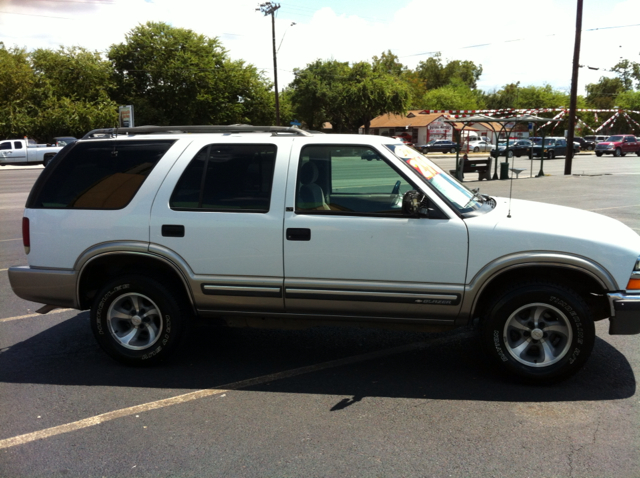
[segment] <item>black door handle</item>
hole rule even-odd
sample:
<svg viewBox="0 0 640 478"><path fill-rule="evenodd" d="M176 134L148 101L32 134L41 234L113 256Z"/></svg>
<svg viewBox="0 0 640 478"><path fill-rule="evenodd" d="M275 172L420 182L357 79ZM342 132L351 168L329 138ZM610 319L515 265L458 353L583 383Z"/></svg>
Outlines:
<svg viewBox="0 0 640 478"><path fill-rule="evenodd" d="M162 225L161 232L162 236L167 237L185 237L185 227L182 225Z"/></svg>
<svg viewBox="0 0 640 478"><path fill-rule="evenodd" d="M311 237L311 233L310 229L306 228L286 228L286 236L287 240L294 241L310 241Z"/></svg>

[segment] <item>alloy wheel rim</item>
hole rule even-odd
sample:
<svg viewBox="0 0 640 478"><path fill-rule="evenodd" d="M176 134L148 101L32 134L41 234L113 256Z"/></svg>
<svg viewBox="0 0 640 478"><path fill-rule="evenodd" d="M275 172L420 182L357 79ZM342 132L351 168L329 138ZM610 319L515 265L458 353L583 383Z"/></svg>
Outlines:
<svg viewBox="0 0 640 478"><path fill-rule="evenodd" d="M538 368L551 366L561 360L568 353L573 341L573 331L569 320L565 314L555 307L544 303L532 303L521 307L512 313L506 321L503 331L503 339L508 352L519 363L532 367Z"/></svg>
<svg viewBox="0 0 640 478"><path fill-rule="evenodd" d="M162 315L157 305L147 296L137 293L128 293L120 296L113 301L107 312L107 324L112 337L122 346L131 350L141 350L151 347L159 340L163 331L163 324Z"/></svg>

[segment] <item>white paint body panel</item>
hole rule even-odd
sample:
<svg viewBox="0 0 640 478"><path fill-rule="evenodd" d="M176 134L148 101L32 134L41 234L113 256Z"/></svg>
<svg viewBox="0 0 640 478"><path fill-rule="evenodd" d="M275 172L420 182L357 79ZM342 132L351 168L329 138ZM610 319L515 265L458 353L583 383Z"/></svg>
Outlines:
<svg viewBox="0 0 640 478"><path fill-rule="evenodd" d="M203 275L260 277L283 277L283 259L282 255L284 200L290 142L274 141L268 136L251 135L251 141L240 140L236 137L216 137L205 139L199 138L193 142L171 171L158 192L152 211L150 242L169 248L183 258L190 266L194 274ZM191 159L207 144L240 143L278 144L270 209L268 213L184 211L174 211L169 206L169 201L175 185ZM161 230L162 224L181 225L185 226L185 237L162 237Z"/></svg>
<svg viewBox="0 0 640 478"><path fill-rule="evenodd" d="M72 269L78 258L88 249L98 244L116 241L134 241L149 242L149 221L151 206L158 189L172 165L187 145L188 141L175 142L163 158L153 169L129 204L122 209L116 210L48 209L25 209L25 216L30 219L31 249L28 256L29 265L33 267Z"/></svg>
<svg viewBox="0 0 640 478"><path fill-rule="evenodd" d="M533 251L545 251L580 256L598 264L608 271L617 281L619 289L624 289L630 276L636 259L640 253L640 236L631 229L617 220L591 212L578 209L536 202L515 199L511 201L511 218L507 217L509 209L509 199L496 197L497 207L488 214L466 220L469 232L470 242L468 282L485 266L498 258L515 253Z"/></svg>

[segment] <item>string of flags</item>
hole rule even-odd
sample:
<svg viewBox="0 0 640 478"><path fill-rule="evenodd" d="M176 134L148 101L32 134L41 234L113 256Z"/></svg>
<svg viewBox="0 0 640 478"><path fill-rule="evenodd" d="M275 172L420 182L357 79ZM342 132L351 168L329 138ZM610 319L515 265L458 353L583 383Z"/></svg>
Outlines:
<svg viewBox="0 0 640 478"><path fill-rule="evenodd" d="M548 122L538 127L538 129L543 128L555 122L552 131L558 124L555 120L562 119L568 112L568 108L561 108L546 108L524 109L507 108L499 109L469 110L423 110L418 114L446 114L454 118L464 118L478 115L495 116L513 116L517 117L525 115L537 115L541 113L558 113ZM579 118L576 118L577 122L584 128L586 128L596 133L600 131L605 127L613 125L619 116L623 116L631 128L640 130L640 124L630 117L628 113L640 115L640 111L628 110L624 111L619 109L576 109L576 113L593 113L595 122L599 123L598 113L615 113L595 129L589 126Z"/></svg>

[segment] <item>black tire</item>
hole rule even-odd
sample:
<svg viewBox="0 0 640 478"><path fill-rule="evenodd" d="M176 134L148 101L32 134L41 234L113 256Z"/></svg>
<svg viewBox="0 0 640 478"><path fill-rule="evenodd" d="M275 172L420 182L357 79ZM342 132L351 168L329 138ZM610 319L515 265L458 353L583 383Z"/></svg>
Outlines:
<svg viewBox="0 0 640 478"><path fill-rule="evenodd" d="M638 150L637 152L636 150L636 155L639 156L640 156L640 150Z"/></svg>
<svg viewBox="0 0 640 478"><path fill-rule="evenodd" d="M601 152L597 152L595 153L597 157L600 157L604 154Z"/></svg>
<svg viewBox="0 0 640 478"><path fill-rule="evenodd" d="M54 157L49 155L43 158L43 165L46 167L51 161Z"/></svg>
<svg viewBox="0 0 640 478"><path fill-rule="evenodd" d="M456 153L456 149L455 148L451 148L450 153L454 154Z"/></svg>
<svg viewBox="0 0 640 478"><path fill-rule="evenodd" d="M622 155L622 152L620 148L616 148L614 154L614 156L619 157L623 156Z"/></svg>
<svg viewBox="0 0 640 478"><path fill-rule="evenodd" d="M482 333L483 342L489 354L504 370L530 381L540 383L545 382L549 383L565 379L578 371L584 364L590 355L595 341L595 328L589 308L583 298L574 291L560 284L542 282L521 283L502 292L490 306L483 322ZM537 363L542 359L544 363Z"/></svg>
<svg viewBox="0 0 640 478"><path fill-rule="evenodd" d="M480 151L479 147L475 147L473 151L475 153L479 152Z"/></svg>
<svg viewBox="0 0 640 478"><path fill-rule="evenodd" d="M548 152L548 159L555 159L555 150L554 152L553 150Z"/></svg>
<svg viewBox="0 0 640 478"><path fill-rule="evenodd" d="M118 278L109 283L96 295L91 311L90 319L94 336L103 350L114 359L125 364L138 366L151 365L166 359L177 349L187 334L190 323L190 314L187 307L182 300L154 279L139 275L131 275Z"/></svg>
<svg viewBox="0 0 640 478"><path fill-rule="evenodd" d="M515 153L511 150L509 150L507 154L508 159L509 158L513 158L514 154Z"/></svg>

